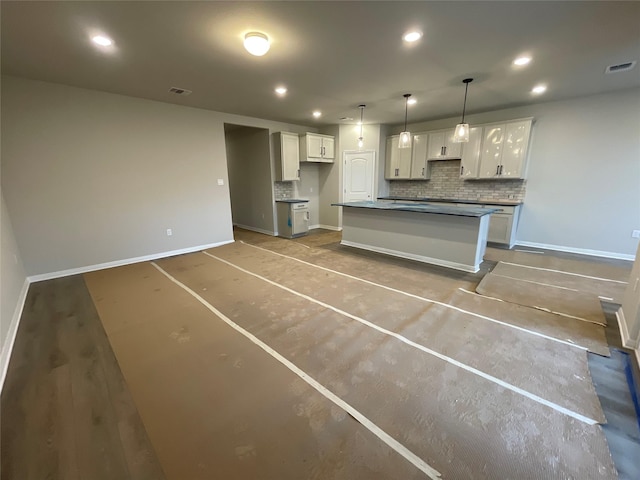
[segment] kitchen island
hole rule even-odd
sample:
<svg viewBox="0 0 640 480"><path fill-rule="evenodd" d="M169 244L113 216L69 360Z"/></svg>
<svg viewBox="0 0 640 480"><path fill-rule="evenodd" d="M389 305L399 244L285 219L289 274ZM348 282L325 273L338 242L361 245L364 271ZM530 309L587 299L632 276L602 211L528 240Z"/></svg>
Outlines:
<svg viewBox="0 0 640 480"><path fill-rule="evenodd" d="M343 207L343 227L341 244L465 271L470 272L477 272L485 252L490 214L498 210L493 208L439 205L435 204L412 204L381 202L349 202L332 204Z"/></svg>

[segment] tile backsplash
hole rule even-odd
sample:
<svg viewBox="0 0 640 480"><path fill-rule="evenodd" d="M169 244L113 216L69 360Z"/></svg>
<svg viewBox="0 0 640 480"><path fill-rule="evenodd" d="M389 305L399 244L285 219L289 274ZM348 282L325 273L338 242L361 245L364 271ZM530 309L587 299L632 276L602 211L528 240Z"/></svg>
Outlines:
<svg viewBox="0 0 640 480"><path fill-rule="evenodd" d="M294 192L293 182L283 182L275 181L274 184L274 192L275 200L280 200L284 199L293 198L294 195L293 190Z"/></svg>
<svg viewBox="0 0 640 480"><path fill-rule="evenodd" d="M459 177L460 160L432 161L431 180L426 180L390 181L389 196L445 198L467 200L483 200L524 201L526 187L525 180L464 180Z"/></svg>

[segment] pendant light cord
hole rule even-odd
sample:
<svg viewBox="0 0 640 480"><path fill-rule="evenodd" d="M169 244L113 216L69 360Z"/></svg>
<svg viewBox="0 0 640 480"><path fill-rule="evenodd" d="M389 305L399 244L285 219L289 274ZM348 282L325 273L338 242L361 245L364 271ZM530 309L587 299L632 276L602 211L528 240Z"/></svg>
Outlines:
<svg viewBox="0 0 640 480"><path fill-rule="evenodd" d="M360 138L364 137L363 136L363 113L365 106L366 105L359 105L360 111Z"/></svg>
<svg viewBox="0 0 640 480"><path fill-rule="evenodd" d="M466 83L465 88L465 94L464 98L463 107L462 119L461 123L464 124L464 121L466 109L466 104L468 88L469 83Z"/></svg>
<svg viewBox="0 0 640 480"><path fill-rule="evenodd" d="M408 106L408 100L409 96L407 95L405 95L405 117L404 130L406 133L407 129L407 124Z"/></svg>

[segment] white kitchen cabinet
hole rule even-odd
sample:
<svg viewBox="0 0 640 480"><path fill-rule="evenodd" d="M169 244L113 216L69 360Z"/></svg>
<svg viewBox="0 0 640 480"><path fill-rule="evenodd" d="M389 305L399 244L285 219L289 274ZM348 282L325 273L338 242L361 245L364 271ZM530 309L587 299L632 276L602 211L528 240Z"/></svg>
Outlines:
<svg viewBox="0 0 640 480"><path fill-rule="evenodd" d="M299 139L298 134L287 132L278 132L273 134L276 181L295 181L299 180L300 167L299 162Z"/></svg>
<svg viewBox="0 0 640 480"><path fill-rule="evenodd" d="M386 151L385 178L389 180L404 180L412 178L411 177L412 148L399 148L399 135L395 135L387 138Z"/></svg>
<svg viewBox="0 0 640 480"><path fill-rule="evenodd" d="M305 162L333 163L335 156L335 139L333 136L311 133L300 134L300 161Z"/></svg>
<svg viewBox="0 0 640 480"><path fill-rule="evenodd" d="M477 178L478 174L482 144L483 128L477 126L470 128L469 137L469 142L462 144L460 174L460 178L467 179Z"/></svg>
<svg viewBox="0 0 640 480"><path fill-rule="evenodd" d="M429 132L428 137L428 160L434 160L457 159L461 158L461 143L457 143L453 142L454 133L455 133L454 129L439 131Z"/></svg>
<svg viewBox="0 0 640 480"><path fill-rule="evenodd" d="M512 206L503 206L486 204L482 206L489 208L497 208L501 210L491 214L487 241L508 246L510 249L515 243L515 238L520 209L520 205Z"/></svg>
<svg viewBox="0 0 640 480"><path fill-rule="evenodd" d="M427 160L428 134L426 133L419 133L412 136L412 153L410 178L418 180L421 179L430 179L431 165Z"/></svg>
<svg viewBox="0 0 640 480"><path fill-rule="evenodd" d="M479 178L524 178L526 167L527 155L532 119L525 119L516 121L497 124L485 125L480 160Z"/></svg>

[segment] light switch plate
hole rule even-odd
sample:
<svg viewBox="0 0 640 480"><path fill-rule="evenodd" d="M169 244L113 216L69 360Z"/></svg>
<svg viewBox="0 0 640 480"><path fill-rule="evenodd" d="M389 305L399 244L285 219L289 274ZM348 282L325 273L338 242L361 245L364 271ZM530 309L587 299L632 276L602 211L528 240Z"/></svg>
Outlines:
<svg viewBox="0 0 640 480"><path fill-rule="evenodd" d="M224 180L222 179L217 179L217 184L220 186L224 185Z"/></svg>

